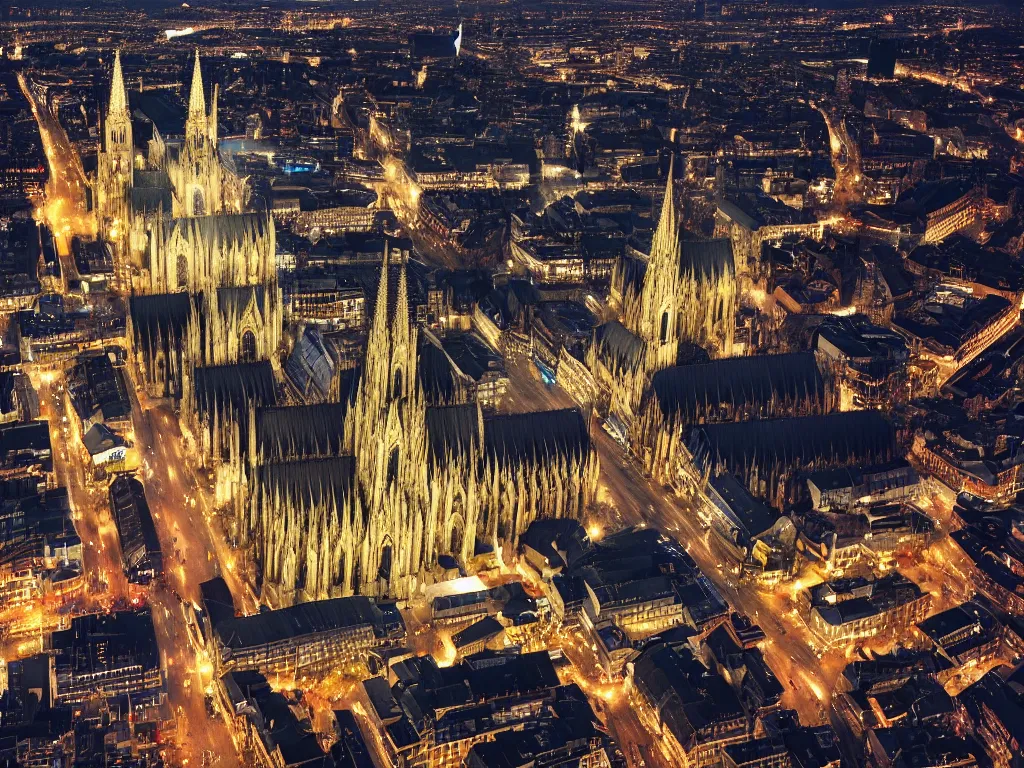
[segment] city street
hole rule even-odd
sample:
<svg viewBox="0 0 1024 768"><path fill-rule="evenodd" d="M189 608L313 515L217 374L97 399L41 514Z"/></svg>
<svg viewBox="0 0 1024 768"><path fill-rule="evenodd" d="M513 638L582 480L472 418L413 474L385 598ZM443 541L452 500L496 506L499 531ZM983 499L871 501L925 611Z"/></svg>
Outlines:
<svg viewBox="0 0 1024 768"><path fill-rule="evenodd" d="M79 432L79 423L75 413L67 413L64 372L45 371L34 378L39 397L41 416L49 421L54 467L58 485L67 489L75 527L83 546L83 555L89 601L96 603L98 608L109 609L114 602L128 599L128 585L122 569L119 540L105 489L86 486L84 457Z"/></svg>
<svg viewBox="0 0 1024 768"><path fill-rule="evenodd" d="M209 490L186 459L184 444L177 417L167 405L153 403L140 393L133 393L133 420L143 462L143 481L165 553L165 566L184 599L199 602L199 584L220 575L228 584L238 609L247 614L258 611L258 601L236 567L238 556L227 543L208 497Z"/></svg>
<svg viewBox="0 0 1024 768"><path fill-rule="evenodd" d="M49 178L46 185L45 200L41 208L42 218L54 235L65 279L78 275L71 253L71 238L76 235L95 235L95 219L87 209L86 192L88 185L79 155L71 145L64 130L46 105L45 92L27 80L23 73L19 73L18 78L22 91L31 104L38 125L49 167Z"/></svg>
<svg viewBox="0 0 1024 768"><path fill-rule="evenodd" d="M219 718L210 718L206 711L203 690L213 670L191 645L184 624L181 596L196 591L195 585L212 574L212 566L198 569L203 578L185 580L185 568L174 568L168 545L174 539L168 532L171 517L167 510L184 510L185 504L177 505L150 483L146 494L161 539L167 572L166 585L154 583L148 598L166 677L169 704L175 715L178 741L183 764L200 765L204 753L221 756L218 765L237 766L235 751L225 725ZM87 605L96 610L109 610L117 603L128 606L128 584L122 569L119 541L104 483L89 488L84 482L86 466L78 432L77 415L66 412L63 375L46 371L38 377L41 412L50 422L55 468L59 485L67 488L77 531L83 543L84 563L89 589ZM135 413L136 434L145 448L151 448L155 441L139 411ZM193 548L202 546L201 525L185 533ZM160 440L158 444L165 451L168 444L179 445L177 441ZM196 555L197 562L202 563L206 560Z"/></svg>

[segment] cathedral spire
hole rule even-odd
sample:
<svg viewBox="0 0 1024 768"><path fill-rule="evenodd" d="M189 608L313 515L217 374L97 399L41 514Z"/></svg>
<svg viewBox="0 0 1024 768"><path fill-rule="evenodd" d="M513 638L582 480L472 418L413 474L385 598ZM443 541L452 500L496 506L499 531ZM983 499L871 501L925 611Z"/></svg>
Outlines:
<svg viewBox="0 0 1024 768"><path fill-rule="evenodd" d="M190 119L194 116L198 116L205 119L206 115L205 101L200 63L199 49L198 46L195 50L193 78L192 78L188 112Z"/></svg>
<svg viewBox="0 0 1024 768"><path fill-rule="evenodd" d="M215 148L217 147L218 137L217 125L218 117L219 84L215 84L213 90L211 108L209 119L209 134L211 145Z"/></svg>
<svg viewBox="0 0 1024 768"><path fill-rule="evenodd" d="M108 117L119 117L128 110L127 106L128 102L124 83L119 50L116 50L115 56L108 113Z"/></svg>
<svg viewBox="0 0 1024 768"><path fill-rule="evenodd" d="M388 285L389 263L389 245L385 245L381 268L381 273L373 319L367 341L367 353L364 365L366 382L375 388L386 387L390 368L390 339L388 319Z"/></svg>
<svg viewBox="0 0 1024 768"><path fill-rule="evenodd" d="M674 168L674 153L671 158L667 178L665 194L661 214L652 241L652 246L650 254L650 264L660 263L669 260L672 265L678 266L679 228L679 216L675 205L673 176Z"/></svg>
<svg viewBox="0 0 1024 768"><path fill-rule="evenodd" d="M392 341L394 345L408 341L409 331L409 315L407 281L407 261L402 257L396 297L395 296L396 305L395 314L392 324Z"/></svg>

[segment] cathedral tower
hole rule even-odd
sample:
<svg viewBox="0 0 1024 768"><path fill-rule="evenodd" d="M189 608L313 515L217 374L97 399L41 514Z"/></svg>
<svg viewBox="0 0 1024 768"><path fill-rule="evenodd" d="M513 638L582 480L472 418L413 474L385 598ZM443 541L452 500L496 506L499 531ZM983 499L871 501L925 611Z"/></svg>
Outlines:
<svg viewBox="0 0 1024 768"><path fill-rule="evenodd" d="M102 236L116 242L122 241L127 229L127 200L132 184L134 152L132 126L120 59L119 50L115 55L109 104L104 124L103 145L98 159L97 178L97 204L98 222Z"/></svg>
<svg viewBox="0 0 1024 768"><path fill-rule="evenodd" d="M679 272L682 253L679 218L674 199L673 170L675 160L671 160L661 214L653 237L651 250L635 315L626 319L630 329L646 343L648 374L676 364L679 334L677 328L681 308L677 306L679 291Z"/></svg>
<svg viewBox="0 0 1024 768"><path fill-rule="evenodd" d="M421 574L431 564L425 563L424 534L429 509L428 466L425 399L417 372L417 333L410 323L405 262L401 264L392 315L389 294L389 252L385 250L373 321L368 338L366 359L356 399L348 414L345 436L351 435L350 452L355 458L355 474L363 508L368 512L367 531L360 560L364 568L359 575L359 592L366 594L406 594L410 587L408 580Z"/></svg>
<svg viewBox="0 0 1024 768"><path fill-rule="evenodd" d="M181 215L193 217L212 215L220 212L222 208L221 171L217 150L217 113L218 89L214 88L211 112L207 113L198 47L195 53L194 65L185 130L185 138L180 157L181 184L179 190Z"/></svg>

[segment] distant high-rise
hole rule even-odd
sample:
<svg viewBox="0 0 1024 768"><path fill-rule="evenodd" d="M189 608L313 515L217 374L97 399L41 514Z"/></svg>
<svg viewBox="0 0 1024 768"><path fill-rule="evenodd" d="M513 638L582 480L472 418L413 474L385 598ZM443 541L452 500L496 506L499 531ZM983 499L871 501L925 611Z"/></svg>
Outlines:
<svg viewBox="0 0 1024 768"><path fill-rule="evenodd" d="M867 78L892 79L894 75L897 53L895 41L875 38L870 44L867 71Z"/></svg>

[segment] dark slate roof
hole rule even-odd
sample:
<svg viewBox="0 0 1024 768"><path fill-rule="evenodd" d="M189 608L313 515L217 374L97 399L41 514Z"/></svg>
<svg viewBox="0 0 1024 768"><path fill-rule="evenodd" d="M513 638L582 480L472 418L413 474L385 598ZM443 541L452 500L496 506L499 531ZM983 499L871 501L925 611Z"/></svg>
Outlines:
<svg viewBox="0 0 1024 768"><path fill-rule="evenodd" d="M0 428L0 456L24 451L33 451L38 452L51 450L51 441L48 421L41 420L11 424Z"/></svg>
<svg viewBox="0 0 1024 768"><path fill-rule="evenodd" d="M260 466L257 470L261 491L272 499L279 492L282 498L290 497L314 505L324 503L332 497L340 502L346 497L351 486L354 472L354 456L337 457L266 463Z"/></svg>
<svg viewBox="0 0 1024 768"><path fill-rule="evenodd" d="M889 457L895 449L895 437L892 423L879 412L871 410L846 412L812 416L702 425L696 429L696 436L712 454L732 468L754 465L770 467L776 463L804 465L820 460L828 462L852 462L857 460Z"/></svg>
<svg viewBox="0 0 1024 768"><path fill-rule="evenodd" d="M240 413L246 411L250 403L257 407L272 405L276 402L276 393L271 364L268 360L249 363L243 363L219 366L197 367L194 372L194 387L199 413L207 413L215 402L223 404L229 403Z"/></svg>
<svg viewBox="0 0 1024 768"><path fill-rule="evenodd" d="M304 397L308 397L315 390L321 397L329 394L334 374L335 363L320 332L308 327L299 338L285 365L285 370L292 382Z"/></svg>
<svg viewBox="0 0 1024 768"><path fill-rule="evenodd" d="M454 455L467 452L471 446L480 442L478 412L476 404L463 404L461 405L431 407L426 410L426 424L432 457L442 459L450 453Z"/></svg>
<svg viewBox="0 0 1024 768"><path fill-rule="evenodd" d="M165 170L142 170L136 169L133 173L133 185L131 191L131 203L134 210L141 213L154 212L161 208L164 212L169 214L172 209L172 192L170 178Z"/></svg>
<svg viewBox="0 0 1024 768"><path fill-rule="evenodd" d="M813 352L801 352L790 354L724 358L707 363L673 367L657 372L652 378L653 390L663 415L681 414L684 419L724 404L740 409L753 405L766 406L773 401L799 401L810 399L824 406L825 386Z"/></svg>
<svg viewBox="0 0 1024 768"><path fill-rule="evenodd" d="M486 419L484 425L484 445L486 454L501 462L518 463L561 452L571 456L582 456L589 450L590 440L586 421L578 408L558 410L498 415Z"/></svg>
<svg viewBox="0 0 1024 768"><path fill-rule="evenodd" d="M595 333L596 352L599 359L611 370L636 371L643 363L645 348L644 341L629 330L618 321L612 321L596 328Z"/></svg>
<svg viewBox="0 0 1024 768"><path fill-rule="evenodd" d="M374 627L378 635L383 632L383 618L380 610L373 600L365 596L353 596L313 602L302 603L288 608L242 617L227 619L220 622L215 629L222 645L236 650L284 641L321 632L326 632L343 628L367 625Z"/></svg>
<svg viewBox="0 0 1024 768"><path fill-rule="evenodd" d="M533 521L520 538L520 547L530 547L546 558L550 567L555 568L572 565L583 555L590 544L586 531L580 523L569 518L541 519ZM565 552L564 559L560 553Z"/></svg>
<svg viewBox="0 0 1024 768"><path fill-rule="evenodd" d="M528 693L558 686L560 681L547 651L537 651L510 657L502 664L466 670L473 695L479 700L485 701L489 699L505 696Z"/></svg>
<svg viewBox="0 0 1024 768"><path fill-rule="evenodd" d="M486 616L452 636L453 645L457 649L463 648L477 642L495 637L503 631L503 627L494 617Z"/></svg>
<svg viewBox="0 0 1024 768"><path fill-rule="evenodd" d="M776 512L753 497L736 476L730 473L726 473L710 478L710 484L735 516L735 521L742 526L744 535L748 539L762 534L772 528L779 516Z"/></svg>
<svg viewBox="0 0 1024 768"><path fill-rule="evenodd" d="M157 668L161 662L151 612L149 608L135 611L123 611L104 614L88 614L71 619L70 629L53 632L51 636L51 646L56 653L56 664L58 668L69 667L71 672L92 674L104 670L119 670L131 665L140 665L147 670Z"/></svg>
<svg viewBox="0 0 1024 768"><path fill-rule="evenodd" d="M634 678L638 692L654 707L658 709L661 719L681 744L690 744L700 730L741 717L743 710L736 695L723 678L716 675L708 675L704 667L685 646L678 648L658 643L645 650L634 662Z"/></svg>
<svg viewBox="0 0 1024 768"><path fill-rule="evenodd" d="M437 403L448 403L454 401L456 394L456 377L452 364L445 352L429 341L424 340L420 343L418 357L417 374L428 402Z"/></svg>
<svg viewBox="0 0 1024 768"><path fill-rule="evenodd" d="M161 547L142 483L134 477L121 476L110 485L111 506L120 541L124 560L128 567L133 568L137 566L147 557L159 556Z"/></svg>
<svg viewBox="0 0 1024 768"><path fill-rule="evenodd" d="M344 441L344 424L349 402L263 408L256 412L256 436L257 448L265 462L290 457L335 457L342 454Z"/></svg>
<svg viewBox="0 0 1024 768"><path fill-rule="evenodd" d="M131 296L129 306L133 325L138 338L147 341L155 339L159 333L165 341L171 337L182 338L191 313L192 300L187 292L179 292L168 294L158 294Z"/></svg>
<svg viewBox="0 0 1024 768"><path fill-rule="evenodd" d="M200 584L201 604L209 618L211 627L215 627L223 620L234 618L235 614L234 602L230 591L224 579L219 576Z"/></svg>
<svg viewBox="0 0 1024 768"><path fill-rule="evenodd" d="M680 275L684 274L692 269L697 276L704 280L716 279L722 275L735 273L735 264L731 240L726 238L707 240L684 240L682 244L682 258L680 264Z"/></svg>

